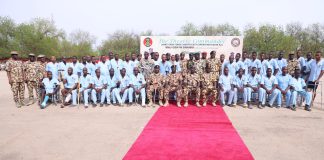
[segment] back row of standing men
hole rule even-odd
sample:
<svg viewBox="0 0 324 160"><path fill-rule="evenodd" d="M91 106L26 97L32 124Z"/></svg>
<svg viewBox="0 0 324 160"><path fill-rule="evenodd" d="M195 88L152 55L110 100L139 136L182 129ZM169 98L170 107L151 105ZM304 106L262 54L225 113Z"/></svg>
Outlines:
<svg viewBox="0 0 324 160"><path fill-rule="evenodd" d="M150 102L149 105L153 102L152 97L152 92L159 93L159 104L163 106L168 106L169 92L176 92L177 105L181 107L181 100L184 99L184 106L188 106L188 93L195 93L196 106L206 105L208 98L212 98L212 104L215 105L218 98L218 92L220 92L220 103L225 106L225 94L228 94L228 100L227 105L235 106L241 92L243 96L243 105L252 108L250 104L252 93L258 93L260 108L265 105L267 94L270 98L268 105L272 107L273 103L277 101L277 107L281 107L281 95L285 95L286 99L286 106L295 109L296 93L304 96L306 100L306 110L310 110L311 92L306 92L305 87L315 90L324 70L324 63L321 59L321 52L315 52L315 59L313 59L311 53L307 53L306 60L302 55L301 50L296 52L297 59L295 59L295 53L290 53L287 61L283 56L283 52L279 52L277 58L272 57L274 52L267 53L267 58L265 53L260 53L258 59L255 51L249 56L248 52L243 52L242 57L240 53L235 54L231 53L227 62L223 53L218 60L215 51L210 52L209 58L207 58L207 53L189 53L189 60L185 59L186 54L182 53L179 55L164 54L160 57L159 52L144 53L144 58L139 54L126 55L124 60L119 59L119 55L110 52L107 57L102 55L98 64L96 57L84 56L80 64L74 56L71 63L67 63L64 58L58 64L55 57L51 57L51 61L46 63L43 55L38 55L39 61L35 62L35 54L29 54L30 60L23 63L18 60L18 52L12 51L12 59L8 60L7 65L8 80L11 85L17 107L23 105L24 82L26 82L29 93L30 104L34 103L33 88L40 94L39 87L50 88L46 91L53 91L51 81L64 81L64 89L61 87L63 95L72 95L72 104L76 104L76 92L82 92L86 98L91 89L91 98L96 106L96 102L97 92L101 93L100 102L102 106L106 98L109 105L111 101L116 104L116 98L121 105L127 100L132 103L133 95L141 95L142 105L145 105L146 94ZM51 76L51 80L46 78L46 71L50 72ZM75 89L80 84L78 91ZM302 78L295 76L299 74ZM301 82L296 85L295 82ZM69 104L67 100L65 104Z"/></svg>

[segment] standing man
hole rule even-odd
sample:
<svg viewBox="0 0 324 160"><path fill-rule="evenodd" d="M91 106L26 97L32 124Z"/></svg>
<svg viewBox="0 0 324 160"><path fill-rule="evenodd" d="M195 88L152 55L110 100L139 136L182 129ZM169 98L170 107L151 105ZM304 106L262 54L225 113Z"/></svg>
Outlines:
<svg viewBox="0 0 324 160"><path fill-rule="evenodd" d="M262 109L263 108L264 108L267 97L267 95L270 95L270 99L268 104L271 108L273 104L277 97L280 93L281 92L277 89L278 83L278 82L275 76L272 75L272 73L271 68L268 68L266 72L266 76L263 76L260 84L261 88L259 90L259 99L258 108ZM281 104L277 104L277 108L281 107ZM260 102L263 105L261 106L260 107Z"/></svg>
<svg viewBox="0 0 324 160"><path fill-rule="evenodd" d="M187 62L187 68L189 71L187 72L191 72L190 71L189 69L195 66L194 61L194 53L189 53L189 60Z"/></svg>
<svg viewBox="0 0 324 160"><path fill-rule="evenodd" d="M139 74L139 69L136 67L134 67L133 72L135 72L131 75L130 80L130 87L133 88L131 91L134 91L130 94L133 95L133 92L135 92L135 97L137 100L140 94L141 97L141 106L144 107L145 105L146 95L145 90L146 82L144 77L140 72Z"/></svg>
<svg viewBox="0 0 324 160"><path fill-rule="evenodd" d="M166 61L166 56L164 53L162 56L162 59L159 63L160 69L160 73L164 76L166 76L169 72L170 74L171 68L171 63L168 61Z"/></svg>
<svg viewBox="0 0 324 160"><path fill-rule="evenodd" d="M164 93L165 103L163 106L168 106L169 104L169 94L172 92L176 92L176 96L177 106L180 107L181 107L180 100L181 102L181 94L182 78L181 74L176 72L176 65L172 65L171 68L172 71L170 75L169 73L166 78L166 88Z"/></svg>
<svg viewBox="0 0 324 160"><path fill-rule="evenodd" d="M297 50L296 55L297 59L299 63L299 67L301 71L301 73L304 73L306 69L306 61L304 57L302 56L303 54L301 50Z"/></svg>
<svg viewBox="0 0 324 160"><path fill-rule="evenodd" d="M103 77L107 77L108 75L108 70L110 69L111 65L109 61L107 61L106 56L102 55L100 59L100 62L98 63L96 68L97 68L99 69L101 74Z"/></svg>
<svg viewBox="0 0 324 160"><path fill-rule="evenodd" d="M286 100L286 106L288 109L290 104L291 98L290 100L291 96L290 86L289 84L292 77L286 72L288 72L287 67L283 67L282 69L282 73L276 76L278 83L277 88L280 92L280 94L278 96L277 103L280 104L281 104L282 100L282 95L284 95Z"/></svg>
<svg viewBox="0 0 324 160"><path fill-rule="evenodd" d="M139 62L139 68L141 72L144 76L147 79L152 72L154 64L153 60L149 58L149 54L148 52L144 52L144 58L140 60L142 61Z"/></svg>
<svg viewBox="0 0 324 160"><path fill-rule="evenodd" d="M300 65L298 60L294 58L294 52L290 52L289 55L287 65L288 73L293 76L295 71L297 68L301 69L303 68L299 68Z"/></svg>
<svg viewBox="0 0 324 160"><path fill-rule="evenodd" d="M207 64L210 68L210 71L212 75L213 79L215 79L217 81L216 84L218 81L220 73L220 67L219 69L220 63L221 62L217 59L216 58L216 51L211 51L210 53L210 57L207 61L207 62L206 66ZM217 87L217 84L216 85Z"/></svg>
<svg viewBox="0 0 324 160"><path fill-rule="evenodd" d="M34 92L33 94L34 89L36 93L36 97L37 101L39 101L39 97L40 95L38 87L39 87L39 81L37 78L37 72L38 67L36 62L35 61L35 55L32 53L30 53L29 56L29 61L28 61L23 64L24 68L25 76L25 81L27 84L28 91L29 97L29 102L26 106L34 104L36 102L34 98Z"/></svg>
<svg viewBox="0 0 324 160"><path fill-rule="evenodd" d="M185 52L181 52L180 54L180 58L179 62L181 70L181 71L183 78L185 78L187 73L188 73L188 60L185 59Z"/></svg>
<svg viewBox="0 0 324 160"><path fill-rule="evenodd" d="M308 79L311 70L310 65L314 60L312 56L312 52L308 52L306 55L306 59L307 57L305 64L306 62L305 67L305 69L303 75L303 77L307 83L307 77Z"/></svg>
<svg viewBox="0 0 324 160"><path fill-rule="evenodd" d="M227 67L229 72L229 75L231 75L231 77L235 77L236 75L237 64L234 62L234 54L232 51L233 55L232 53L229 57L229 61L223 63L222 67L222 71L224 71L225 67ZM225 72L221 73L224 74L224 73Z"/></svg>
<svg viewBox="0 0 324 160"><path fill-rule="evenodd" d="M314 94L312 100L314 100L316 95L316 90L320 80L322 77L324 73L324 60L321 59L321 55L322 53L321 51L317 51L315 54L315 59L309 64L310 72L308 79L307 77L308 83L308 89L312 89L310 90L315 93L312 94Z"/></svg>
<svg viewBox="0 0 324 160"><path fill-rule="evenodd" d="M114 59L110 60L111 67L114 69L115 73L115 75L120 76L120 70L122 69L123 61L124 60L119 59L119 55L117 54L116 53Z"/></svg>
<svg viewBox="0 0 324 160"><path fill-rule="evenodd" d="M262 52L260 55L260 59L261 65L260 74L261 76L265 76L266 75L266 71L268 68L272 68L269 62L267 62L269 61L265 59L265 53Z"/></svg>
<svg viewBox="0 0 324 160"><path fill-rule="evenodd" d="M268 53L268 62L269 62L272 69L273 75L276 76L279 70L279 67L276 59L273 58L273 55L274 51L272 51Z"/></svg>
<svg viewBox="0 0 324 160"><path fill-rule="evenodd" d="M59 79L57 80L61 81L63 78L66 73L67 75L67 65L68 65L66 61L66 58L64 57L62 57L62 63L61 61L58 65L58 67L59 77L58 75Z"/></svg>
<svg viewBox="0 0 324 160"><path fill-rule="evenodd" d="M82 96L83 94L83 99L85 108L88 108L88 100L89 94L91 90L93 84L93 80L91 75L88 74L88 70L85 66L83 69L83 74L80 78L80 84L81 86L79 92Z"/></svg>
<svg viewBox="0 0 324 160"><path fill-rule="evenodd" d="M236 53L235 57L236 69L236 73L237 73L240 71L238 70L242 68L244 71L245 68L244 63L240 60L241 56L241 54L240 53Z"/></svg>
<svg viewBox="0 0 324 160"><path fill-rule="evenodd" d="M234 94L233 78L229 73L229 69L225 65L223 73L225 73L220 76L219 83L220 91L221 105L224 106L225 104L225 95L226 93L230 95L228 97L228 101L227 105L232 106L232 102ZM234 61L234 56L233 59Z"/></svg>
<svg viewBox="0 0 324 160"><path fill-rule="evenodd" d="M47 71L51 71L52 73L52 75L54 79L58 79L59 78L58 73L58 64L56 62L56 58L55 56L51 56L50 62L46 64L46 66L45 70Z"/></svg>
<svg viewBox="0 0 324 160"><path fill-rule="evenodd" d="M11 54L11 59L9 59L6 63L6 70L9 83L11 85L11 89L13 93L15 104L16 102L16 107L19 108L24 105L24 93L25 91L24 80L23 63L19 60L18 59L18 53L17 51L13 51L9 54Z"/></svg>
<svg viewBox="0 0 324 160"><path fill-rule="evenodd" d="M196 53L195 54L195 58L194 62L195 70L199 75L201 77L205 69L204 63L203 60L200 59L200 53L198 52Z"/></svg>
<svg viewBox="0 0 324 160"><path fill-rule="evenodd" d="M248 57L248 54L245 50L242 55L242 60L241 61L243 62L244 66L244 73L247 77L250 73L250 69L251 71L250 65L251 61Z"/></svg>
<svg viewBox="0 0 324 160"><path fill-rule="evenodd" d="M134 65L133 64L134 62L130 60L130 55L128 54L126 54L124 58L124 62L123 63L122 68L125 68L126 70L126 74L129 78L133 73L133 69Z"/></svg>
<svg viewBox="0 0 324 160"><path fill-rule="evenodd" d="M287 65L287 60L283 58L283 56L284 52L282 51L281 50L278 54L277 62L278 66L279 70L278 68L278 73L281 74L282 70L281 72L282 67L288 66Z"/></svg>
<svg viewBox="0 0 324 160"><path fill-rule="evenodd" d="M250 68L255 67L257 68L257 72L260 76L260 73L262 65L260 60L258 59L257 58L257 52L252 52L252 59L249 65Z"/></svg>

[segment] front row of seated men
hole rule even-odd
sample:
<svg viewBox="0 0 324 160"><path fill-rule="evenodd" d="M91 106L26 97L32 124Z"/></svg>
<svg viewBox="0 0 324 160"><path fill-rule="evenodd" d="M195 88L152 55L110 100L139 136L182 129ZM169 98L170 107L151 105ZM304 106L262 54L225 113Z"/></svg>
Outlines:
<svg viewBox="0 0 324 160"><path fill-rule="evenodd" d="M64 87L61 89L62 97L64 97L64 101L61 107L69 105L72 98L72 105L77 105L77 101L79 101L79 97L83 96L83 101L86 108L89 106L89 94L94 106L97 106L97 98L99 98L101 108L107 98L107 105L117 103L123 106L127 99L129 104L132 104L134 96L136 102L141 96L141 105L145 107L146 94L149 102L148 106L155 102L156 95L159 95L159 106L168 106L169 102L170 93L175 93L174 96L177 102L177 106L181 108L181 101L184 100L184 106L188 107L188 95L195 95L196 106L201 107L201 101L203 106L206 106L208 99L212 99L212 105L216 107L216 103L219 90L220 96L220 104L223 105L235 106L240 96L243 100L243 106L252 109L251 101L253 97L259 96L257 105L260 109L264 108L266 104L271 108L276 102L277 108L281 107L282 95L286 100L286 107L296 110L296 106L297 96L300 95L306 102L305 110L311 111L310 105L312 97L312 93L306 91L306 85L304 80L300 76L300 70L296 69L293 76L288 75L286 66L282 68L282 74L275 76L272 75L272 68L266 69L266 76L261 76L256 73L256 67L253 67L250 74L245 75L243 69L240 69L235 77L230 76L228 67L224 68L223 74L219 77L218 84L215 77L210 72L210 67L206 67L206 73L199 75L192 67L189 74L176 73L176 66L171 67L172 72L166 76L162 76L159 72L159 66L154 66L154 72L145 80L143 75L139 73L139 69L135 67L131 75L127 76L125 67L120 70L120 75L114 73L114 69L110 69L108 77L101 76L99 68L95 72L94 78L88 74L87 68L83 68L83 74L79 77L73 73L73 69L69 68L63 80ZM43 85L41 109L45 107L48 99L59 91L59 81L53 78L51 72L47 72L47 78L43 79L42 87ZM227 103L224 102L227 96Z"/></svg>

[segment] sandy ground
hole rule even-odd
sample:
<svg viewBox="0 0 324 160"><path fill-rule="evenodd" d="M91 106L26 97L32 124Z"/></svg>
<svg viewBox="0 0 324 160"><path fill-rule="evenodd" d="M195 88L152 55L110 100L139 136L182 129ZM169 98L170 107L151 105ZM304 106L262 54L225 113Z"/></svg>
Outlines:
<svg viewBox="0 0 324 160"><path fill-rule="evenodd" d="M0 159L7 160L25 159L30 160L34 160L53 159L57 160L80 159L89 159L93 160L102 159L117 160L122 158L155 112L157 108L124 107L126 108L112 107L96 108L70 107L62 109L57 106L52 105L44 110L40 110L37 105L17 109L14 105L11 93L5 73L0 71ZM315 108L311 113L300 109L295 112L285 109L260 109L226 108L224 109L253 155L257 159L323 159L324 155L324 113L319 104L319 99Z"/></svg>

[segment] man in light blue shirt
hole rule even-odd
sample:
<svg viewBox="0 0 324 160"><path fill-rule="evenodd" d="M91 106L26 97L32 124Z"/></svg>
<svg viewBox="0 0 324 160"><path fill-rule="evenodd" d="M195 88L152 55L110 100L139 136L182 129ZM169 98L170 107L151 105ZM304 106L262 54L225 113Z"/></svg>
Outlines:
<svg viewBox="0 0 324 160"><path fill-rule="evenodd" d="M241 93L239 94L243 95L243 107L247 107L247 88L245 87L247 83L247 80L245 74L244 76L244 72L243 68L240 68L238 72L238 74L239 75L235 76L234 83L234 96L233 100L234 106L237 104L238 94Z"/></svg>
<svg viewBox="0 0 324 160"><path fill-rule="evenodd" d="M110 62L108 61L107 60L105 56L103 56L105 55L101 56L101 61L97 64L96 68L98 68L100 70L101 76L106 77L108 76L108 72L111 66Z"/></svg>
<svg viewBox="0 0 324 160"><path fill-rule="evenodd" d="M94 106L97 106L97 94L99 94L101 99L100 100L100 107L103 107L104 101L105 101L107 85L106 77L102 76L101 77L100 69L96 69L96 76L93 77L93 85L91 94L93 102L94 102Z"/></svg>
<svg viewBox="0 0 324 160"><path fill-rule="evenodd" d="M273 104L277 97L280 93L281 92L277 89L278 82L275 76L272 75L272 69L270 68L268 68L266 72L266 76L264 76L262 77L260 85L261 87L259 90L259 99L258 108L262 109L263 108L264 108L267 96L268 95L270 95L270 99L268 104L271 108ZM279 108L281 106L278 104L277 108ZM261 102L262 106L260 106L260 104Z"/></svg>
<svg viewBox="0 0 324 160"><path fill-rule="evenodd" d="M123 60L119 59L119 55L117 54L115 54L114 57L114 59L110 60L111 66L114 70L115 72L115 74L117 77L120 76L120 70L122 69L123 65Z"/></svg>
<svg viewBox="0 0 324 160"><path fill-rule="evenodd" d="M90 76L95 76L95 70L97 69L96 64L95 58L93 55L92 57L88 56L87 59L86 67L88 70L88 74L92 75Z"/></svg>
<svg viewBox="0 0 324 160"><path fill-rule="evenodd" d="M236 69L237 74L239 72L239 68L240 70L242 67L243 70L243 74L244 72L245 66L243 62L240 60L241 56L241 54L240 53L236 53L235 57Z"/></svg>
<svg viewBox="0 0 324 160"><path fill-rule="evenodd" d="M222 74L224 74L224 68L227 67L229 72L229 74L233 79L236 75L237 67L236 62L234 62L234 54L231 54L229 57L229 61L224 62L222 65Z"/></svg>
<svg viewBox="0 0 324 160"><path fill-rule="evenodd" d="M133 89L129 92L133 92L132 94L132 96L135 91L135 97L137 100L140 94L141 97L141 104L143 108L145 105L146 96L145 89L146 82L144 77L140 72L139 74L139 70L136 66L134 69L134 74L131 75L130 80L130 87Z"/></svg>
<svg viewBox="0 0 324 160"><path fill-rule="evenodd" d="M65 75L63 79L64 89L61 90L62 94L62 95L66 97L64 104L61 105L61 108L64 108L64 106L69 105L69 101L70 101L72 95L72 105L77 105L76 98L77 100L77 89L78 79L77 75L73 74L73 68L69 66L67 75Z"/></svg>
<svg viewBox="0 0 324 160"><path fill-rule="evenodd" d="M123 106L127 98L127 96L130 104L133 102L133 97L132 95L133 91L129 84L130 84L130 80L128 76L126 74L126 69L124 68L122 68L120 72L120 76L118 76L118 80L117 85L118 86L114 91L114 93L113 93L120 105ZM122 98L121 96L122 94Z"/></svg>
<svg viewBox="0 0 324 160"><path fill-rule="evenodd" d="M260 56L261 67L260 71L260 75L262 76L266 76L266 72L267 68L272 68L272 67L268 61L268 60L265 59L265 53L261 53Z"/></svg>
<svg viewBox="0 0 324 160"><path fill-rule="evenodd" d="M282 51L280 51L278 55L277 61L278 67L278 74L281 74L283 72L281 71L282 67L288 66L287 65L287 60L284 58L283 57L284 52Z"/></svg>
<svg viewBox="0 0 324 160"><path fill-rule="evenodd" d="M244 51L242 55L242 60L241 61L243 62L244 66L244 72L247 77L250 73L251 68L250 67L251 60L247 57L248 55L246 51Z"/></svg>
<svg viewBox="0 0 324 160"><path fill-rule="evenodd" d="M248 75L247 80L246 86L247 90L247 98L248 108L251 109L252 109L251 102L252 93L259 93L259 91L261 80L261 76L256 73L257 72L257 68L256 67L252 67L251 70L251 74Z"/></svg>
<svg viewBox="0 0 324 160"><path fill-rule="evenodd" d="M40 84L44 87L45 91L46 92L42 92L42 96L43 102L41 104L41 109L44 109L46 106L47 102L49 98L49 96L53 96L52 95L57 93L59 90L59 82L58 80L53 78L52 75L52 74L49 70L47 73L47 77L42 80L42 84Z"/></svg>
<svg viewBox="0 0 324 160"><path fill-rule="evenodd" d="M288 107L289 109L291 94L290 87L289 83L292 77L286 72L288 72L287 67L284 67L280 70L282 70L282 73L276 76L278 83L277 89L281 92L279 93L277 101L278 105L281 105L282 100L282 96L283 94L286 98L286 107Z"/></svg>
<svg viewBox="0 0 324 160"><path fill-rule="evenodd" d="M224 106L225 104L225 94L229 94L228 98L228 102L227 105L232 106L232 102L234 94L233 82L233 78L229 73L229 69L225 65L223 73L220 77L219 80L220 93L221 105Z"/></svg>
<svg viewBox="0 0 324 160"><path fill-rule="evenodd" d="M257 68L257 72L260 76L260 71L262 67L261 61L258 59L257 58L257 52L252 52L252 59L249 66L250 68L255 67Z"/></svg>
<svg viewBox="0 0 324 160"><path fill-rule="evenodd" d="M162 56L162 59L159 63L160 69L160 73L164 76L166 76L169 72L170 74L171 69L171 65L170 62L166 61L166 56L164 53Z"/></svg>
<svg viewBox="0 0 324 160"><path fill-rule="evenodd" d="M273 55L274 51L272 51L268 53L268 61L272 69L272 73L275 77L277 74L279 69L276 59L273 58Z"/></svg>
<svg viewBox="0 0 324 160"><path fill-rule="evenodd" d="M72 57L72 62L67 64L68 69L70 66L73 70L73 74L79 76L81 75L82 69L82 65L77 61L77 57L75 56Z"/></svg>
<svg viewBox="0 0 324 160"><path fill-rule="evenodd" d="M62 77L63 78L66 73L67 75L67 71L68 65L67 67L68 63L66 62L66 58L64 57L62 57L62 63L61 61L58 65L59 78L60 82Z"/></svg>
<svg viewBox="0 0 324 160"><path fill-rule="evenodd" d="M307 92L306 89L306 84L304 80L305 79L300 78L300 71L301 70L297 69L295 71L295 76L291 78L290 84L292 93L291 102L290 107L291 105L291 109L295 111L296 109L297 94L305 98L306 101L305 110L310 111L312 111L311 110L312 92Z"/></svg>
<svg viewBox="0 0 324 160"><path fill-rule="evenodd" d="M89 107L88 106L88 103L89 93L91 90L93 84L93 80L91 75L89 75L86 67L84 67L83 70L83 74L84 75L80 76L80 84L81 86L79 91L82 96L83 94L83 99L85 108Z"/></svg>
<svg viewBox="0 0 324 160"><path fill-rule="evenodd" d="M123 68L127 69L126 70L126 75L129 77L133 74L134 62L130 60L130 55L126 54L125 57L122 67Z"/></svg>
<svg viewBox="0 0 324 160"><path fill-rule="evenodd" d="M45 69L46 71L50 71L51 72L54 79L58 79L59 78L58 65L56 62L56 58L53 56L52 55L51 60L50 62L46 64L46 68Z"/></svg>
<svg viewBox="0 0 324 160"><path fill-rule="evenodd" d="M109 76L107 78L107 87L106 94L108 106L111 102L111 98L113 100L113 104L116 104L116 98L114 94L112 93L116 92L113 90L116 90L117 86L118 79L114 72L115 72L113 68L110 68L109 72Z"/></svg>

